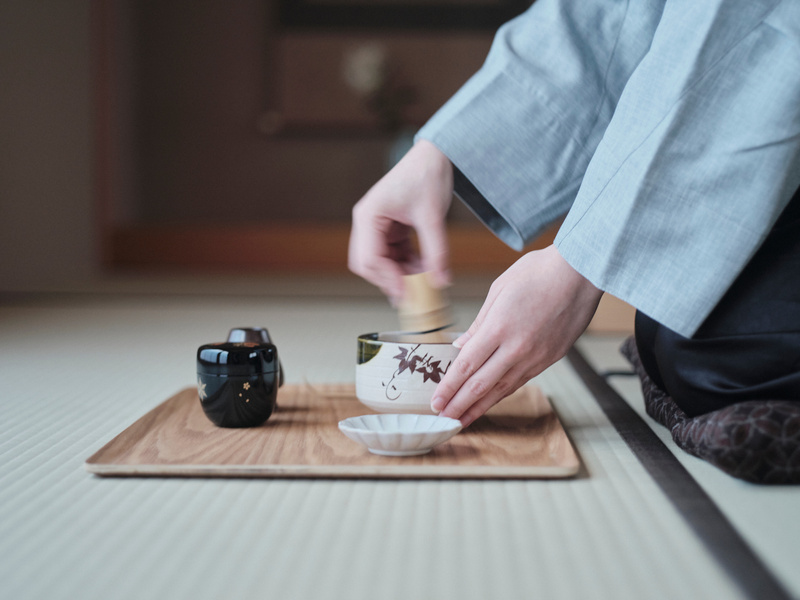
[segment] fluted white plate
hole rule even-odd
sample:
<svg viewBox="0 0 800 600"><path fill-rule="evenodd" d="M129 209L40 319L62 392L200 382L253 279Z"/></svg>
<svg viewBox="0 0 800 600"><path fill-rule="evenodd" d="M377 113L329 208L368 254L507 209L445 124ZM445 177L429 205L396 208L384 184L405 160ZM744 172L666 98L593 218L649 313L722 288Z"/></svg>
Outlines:
<svg viewBox="0 0 800 600"><path fill-rule="evenodd" d="M462 426L459 420L434 415L414 414L397 414L385 413L352 417L339 422L338 427L346 436L355 441L366 445L369 451L375 454L390 456L410 456L426 454L434 447L450 439L461 430Z"/></svg>

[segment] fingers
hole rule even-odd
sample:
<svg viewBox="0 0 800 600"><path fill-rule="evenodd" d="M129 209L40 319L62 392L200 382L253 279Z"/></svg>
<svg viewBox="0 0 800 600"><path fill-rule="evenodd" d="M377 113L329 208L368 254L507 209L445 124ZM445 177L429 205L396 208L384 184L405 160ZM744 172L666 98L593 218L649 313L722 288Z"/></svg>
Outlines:
<svg viewBox="0 0 800 600"><path fill-rule="evenodd" d="M471 343L475 336L479 335L485 320L494 302L496 295L491 289L489 294L480 311L466 332L457 338L452 344L461 350L449 368L443 379L438 385L431 403L432 410L436 412L443 411L452 401L456 394L462 387L487 361L495 352L499 346L499 340L489 339L479 340L475 343ZM483 395L495 382L476 379L472 384L472 393L478 396ZM447 416L459 413L456 405L449 409ZM505 371L498 366L497 380Z"/></svg>
<svg viewBox="0 0 800 600"><path fill-rule="evenodd" d="M451 416L456 413L460 416L463 411L456 410L464 403L464 396L482 397L494 384L491 380L492 370L484 371L481 378L472 378L480 368L485 367L488 360L497 348L493 347L470 344L463 347L448 369L444 377L437 387L431 403L432 410L436 412L444 411L446 407L450 408L446 416ZM469 379L470 383L469 391L465 388L462 393L461 402L451 407L456 396ZM505 373L504 372L497 374L497 379ZM499 370L499 365L494 369Z"/></svg>
<svg viewBox="0 0 800 600"><path fill-rule="evenodd" d="M401 298L403 293L402 268L399 262L394 259L392 255L397 255L396 251L392 252L387 243L385 234L373 227L371 223L363 225L354 221L349 242L348 255L348 268L355 274L375 285L390 299L396 299Z"/></svg>
<svg viewBox="0 0 800 600"><path fill-rule="evenodd" d="M471 344L463 349L437 388L432 406L432 410L439 410L442 416L461 419L469 414L474 415L470 422L520 386L524 381L520 382L521 369L518 365L516 357L505 352L500 348L496 348L488 357L485 350L480 349L475 352L466 352L475 346Z"/></svg>
<svg viewBox="0 0 800 600"><path fill-rule="evenodd" d="M530 366L520 359L518 355L504 352L502 348L498 348L476 369L470 367L472 359L468 357L466 363L456 367L456 360L453 364L456 368L453 374L458 375L467 372L472 374L465 379L460 377L461 384L448 401L441 405L439 415L459 419L465 428L493 406L517 390L537 373L537 369L529 370ZM456 380L447 380L447 375L436 391L437 397L441 392L443 398L457 385ZM436 411L435 400L431 407Z"/></svg>
<svg viewBox="0 0 800 600"><path fill-rule="evenodd" d="M513 384L503 385L498 385L492 393L488 394L467 409L459 418L463 427L467 427L484 414L491 408L502 400L516 391L526 383L527 379L523 378L521 379L516 379Z"/></svg>
<svg viewBox="0 0 800 600"><path fill-rule="evenodd" d="M448 158L432 144L420 139L393 169L377 182L353 207L352 226L348 256L348 267L356 274L376 285L390 298L401 299L403 292L402 275L427 270L432 272L434 285L442 287L450 283L445 218L453 194L452 167ZM420 251L419 256L412 244L411 230L416 231Z"/></svg>
<svg viewBox="0 0 800 600"><path fill-rule="evenodd" d="M461 335L452 342L452 345L457 348L460 349L468 342L471 337L470 330Z"/></svg>
<svg viewBox="0 0 800 600"><path fill-rule="evenodd" d="M444 416L460 419L466 427L494 405L526 383L535 372L530 370L532 357L528 347L510 340L509 328L497 319L497 313L505 313L502 300L503 285L493 285L479 313L469 329L453 343L461 350L436 390L431 408Z"/></svg>
<svg viewBox="0 0 800 600"><path fill-rule="evenodd" d="M422 270L432 273L434 285L441 288L450 285L451 277L448 267L449 257L449 250L444 222L431 221L416 229L422 258Z"/></svg>

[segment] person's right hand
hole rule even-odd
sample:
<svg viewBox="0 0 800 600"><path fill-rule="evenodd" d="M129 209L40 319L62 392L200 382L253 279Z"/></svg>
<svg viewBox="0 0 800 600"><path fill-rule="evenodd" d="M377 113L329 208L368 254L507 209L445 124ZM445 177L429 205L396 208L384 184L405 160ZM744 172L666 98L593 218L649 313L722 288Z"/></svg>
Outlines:
<svg viewBox="0 0 800 600"><path fill-rule="evenodd" d="M353 207L348 263L350 270L380 288L391 301L398 302L403 298L403 275L423 271L431 272L434 284L440 287L449 284L448 257L445 218L452 199L453 187L453 170L448 158L430 142L420 139L400 162L370 189ZM414 247L411 235L412 229L416 232L419 245L419 255Z"/></svg>

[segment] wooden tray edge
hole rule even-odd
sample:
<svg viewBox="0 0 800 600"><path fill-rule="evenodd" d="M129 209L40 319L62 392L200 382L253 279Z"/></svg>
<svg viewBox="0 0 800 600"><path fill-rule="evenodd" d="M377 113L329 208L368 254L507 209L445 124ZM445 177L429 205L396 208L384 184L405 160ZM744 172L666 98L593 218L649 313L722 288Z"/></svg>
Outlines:
<svg viewBox="0 0 800 600"><path fill-rule="evenodd" d="M87 461L84 466L88 472L101 477L198 477L221 478L318 478L341 479L508 479L563 479L575 477L580 471L580 463L563 467L515 467L499 468L495 466L461 468L452 466L427 468L416 465L412 467L397 466L328 466L284 465L268 466L226 465L222 467L214 465L112 465Z"/></svg>

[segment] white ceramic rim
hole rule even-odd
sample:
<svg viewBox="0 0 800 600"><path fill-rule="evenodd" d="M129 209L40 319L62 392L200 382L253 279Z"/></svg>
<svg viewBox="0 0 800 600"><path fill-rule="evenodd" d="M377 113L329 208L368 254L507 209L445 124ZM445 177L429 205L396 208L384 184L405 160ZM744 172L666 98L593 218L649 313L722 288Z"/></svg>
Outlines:
<svg viewBox="0 0 800 600"><path fill-rule="evenodd" d="M461 423L457 420L439 416L401 413L383 413L352 417L339 422L339 430L350 439L366 446L371 453L388 456L413 456L427 453L437 446L449 440L461 430Z"/></svg>
<svg viewBox="0 0 800 600"><path fill-rule="evenodd" d="M441 433L461 430L462 425L459 420L448 417L430 414L406 413L380 413L355 416L339 421L339 429L345 428L358 433L365 432L391 434L411 435L429 433ZM394 419L398 422L398 428L394 429L378 428L372 426L374 422L386 421ZM411 421L414 416L414 424L421 422L429 421L431 426L424 428L402 428L406 421ZM439 424L442 427L434 427Z"/></svg>

